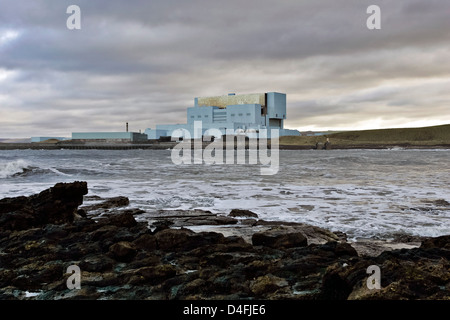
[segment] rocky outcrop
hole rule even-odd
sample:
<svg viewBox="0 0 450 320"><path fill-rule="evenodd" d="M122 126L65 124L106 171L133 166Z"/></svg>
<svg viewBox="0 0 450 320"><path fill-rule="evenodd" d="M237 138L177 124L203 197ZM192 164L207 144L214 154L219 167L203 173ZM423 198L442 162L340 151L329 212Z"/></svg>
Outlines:
<svg viewBox="0 0 450 320"><path fill-rule="evenodd" d="M241 299L449 299L450 286L449 263L449 236L424 239L420 248L387 251L377 256L360 256L353 246L346 242L344 236L316 227L301 224L274 222L258 220L253 225L243 225L232 217L234 234L218 232L195 232L185 227L179 227L180 220L166 216L150 229L147 222L139 222L129 209L92 218L88 209L84 218L76 213L88 186L84 183L77 183L58 185L35 196L1 200L0 249L0 299ZM369 290L366 284L368 276L366 270L372 264L381 268L381 289ZM81 289L69 289L66 284L68 278L67 267L77 265L81 271ZM215 221L218 216L207 212L201 212L203 221ZM183 219L191 220L194 215L180 213ZM245 231L247 241L238 234ZM207 225L218 229L222 225Z"/></svg>
<svg viewBox="0 0 450 320"><path fill-rule="evenodd" d="M307 246L307 239L301 232L297 231L293 228L285 227L275 227L277 228L272 228L263 232L258 232L252 235L252 241L253 245L257 246L261 245L273 248L287 248L300 247Z"/></svg>
<svg viewBox="0 0 450 320"><path fill-rule="evenodd" d="M48 224L59 224L72 222L77 215L78 206L82 204L84 195L88 192L86 182L76 182L72 183L58 183L53 187L43 191L39 194L28 197L7 198L0 200L0 228L12 230L22 230Z"/></svg>

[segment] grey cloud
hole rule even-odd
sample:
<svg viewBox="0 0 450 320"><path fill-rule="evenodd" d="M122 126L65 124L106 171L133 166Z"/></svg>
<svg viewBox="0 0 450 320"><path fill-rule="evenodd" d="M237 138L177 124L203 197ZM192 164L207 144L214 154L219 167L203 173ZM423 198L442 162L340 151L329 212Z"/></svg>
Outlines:
<svg viewBox="0 0 450 320"><path fill-rule="evenodd" d="M381 118L388 112L393 119L397 113L399 124L422 117L450 122L449 112L445 108L450 100L444 80L449 78L450 4L445 0L420 1L376 1L382 9L382 30L370 31L365 27L367 16L365 9L374 1L310 1L284 0L208 1L204 0L136 1L76 1L82 10L82 30L70 31L65 28L67 16L65 10L73 1L58 1L49 6L45 0L7 2L0 0L0 35L6 30L18 30L19 37L0 47L0 115L0 137L30 135L88 130L112 130L123 125L125 118L141 129L160 123L182 123L186 121L186 108L193 105L194 96L272 91L286 92L288 96L288 118L286 125L299 128L313 126L325 128L353 126L359 123L370 123L370 119ZM2 70L14 70L14 75L2 80Z"/></svg>

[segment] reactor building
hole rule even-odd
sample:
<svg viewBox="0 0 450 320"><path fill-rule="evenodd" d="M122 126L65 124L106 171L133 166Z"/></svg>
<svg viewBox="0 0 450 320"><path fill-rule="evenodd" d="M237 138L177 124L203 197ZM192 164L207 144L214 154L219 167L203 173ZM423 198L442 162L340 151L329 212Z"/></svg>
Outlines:
<svg viewBox="0 0 450 320"><path fill-rule="evenodd" d="M194 125L196 121L201 121L202 129L202 135L206 130L215 128L220 130L224 136L229 129L236 131L240 130L249 133L258 133L260 129L266 129L269 134L271 129L279 129L279 136L300 136L299 130L284 129L284 121L286 118L286 94L275 92L266 92L268 93L242 94L237 95L233 93L221 96L201 97L194 98L194 106L187 109L187 124L164 124L156 125L155 129L147 128L144 133L148 136L148 139L158 139L163 136L171 136L173 131L177 129L185 129L194 137Z"/></svg>

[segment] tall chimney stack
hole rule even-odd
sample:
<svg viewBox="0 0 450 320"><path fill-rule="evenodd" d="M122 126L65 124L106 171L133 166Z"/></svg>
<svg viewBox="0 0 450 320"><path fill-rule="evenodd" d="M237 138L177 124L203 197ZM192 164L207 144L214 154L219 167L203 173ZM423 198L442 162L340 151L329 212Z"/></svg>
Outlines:
<svg viewBox="0 0 450 320"><path fill-rule="evenodd" d="M128 122L126 122L126 132L128 132Z"/></svg>

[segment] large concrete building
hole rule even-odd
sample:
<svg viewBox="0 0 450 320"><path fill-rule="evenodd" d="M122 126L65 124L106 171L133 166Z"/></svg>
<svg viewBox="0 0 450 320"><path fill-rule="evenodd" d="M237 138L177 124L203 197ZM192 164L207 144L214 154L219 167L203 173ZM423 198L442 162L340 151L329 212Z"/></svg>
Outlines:
<svg viewBox="0 0 450 320"><path fill-rule="evenodd" d="M194 101L194 106L187 109L187 124L174 124L156 125L156 129L147 128L145 131L149 139L157 139L161 136L171 136L173 131L177 129L187 129L193 138L195 136L194 131L195 122L201 121L202 132L197 134L202 134L209 129L219 129L224 135L229 128L235 132L240 129L246 132L254 132L258 133L260 129L267 129L270 136L270 129L279 129L279 136L294 135L299 136L300 132L296 130L284 129L284 121L286 118L286 93L269 92L268 93L246 94L239 95L231 94L222 96L204 97L197 97Z"/></svg>
<svg viewBox="0 0 450 320"><path fill-rule="evenodd" d="M143 142L148 140L147 134L143 134L134 132L72 132L72 140L83 142L89 142L93 141L98 142Z"/></svg>

